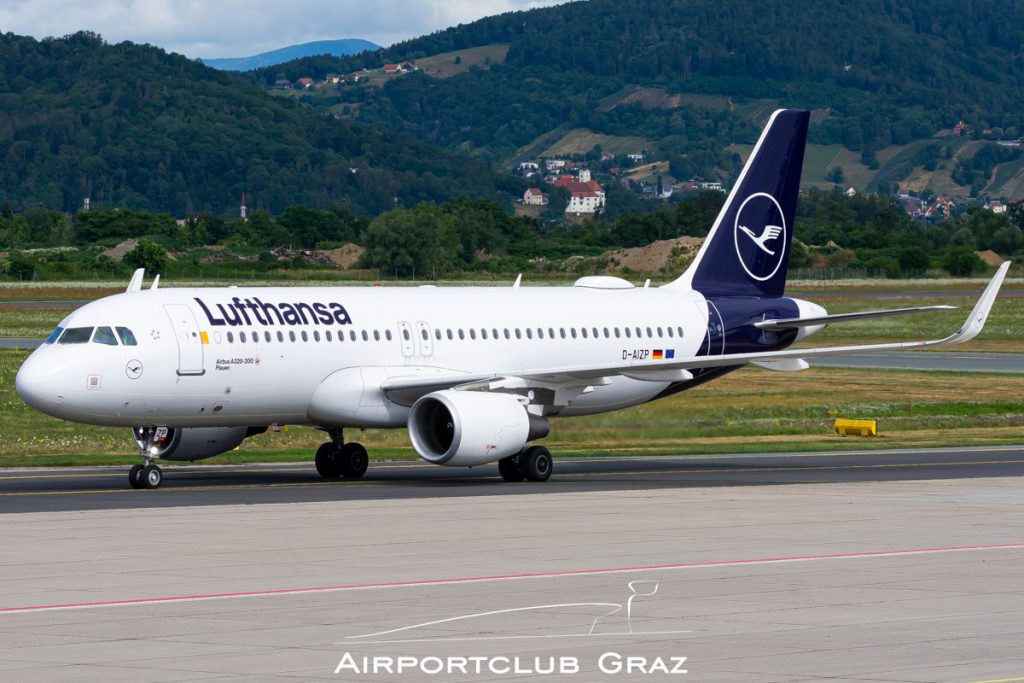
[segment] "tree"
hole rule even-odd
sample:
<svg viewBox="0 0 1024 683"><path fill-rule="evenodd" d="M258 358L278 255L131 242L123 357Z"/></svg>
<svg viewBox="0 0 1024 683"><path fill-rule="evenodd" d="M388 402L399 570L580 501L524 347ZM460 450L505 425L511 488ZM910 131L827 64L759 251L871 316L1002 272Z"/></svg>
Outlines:
<svg viewBox="0 0 1024 683"><path fill-rule="evenodd" d="M845 181L845 175L842 166L834 166L826 173L826 179L838 185Z"/></svg>
<svg viewBox="0 0 1024 683"><path fill-rule="evenodd" d="M905 276L913 274L918 274L922 273L928 269L930 265L930 259L928 254L923 248L916 246L901 249L898 260L900 269Z"/></svg>
<svg viewBox="0 0 1024 683"><path fill-rule="evenodd" d="M424 277L440 276L452 271L460 246L453 218L433 203L423 203L412 209L400 207L379 216L367 228L364 241L366 250L362 260L364 266L379 268L386 274L411 275L415 274Z"/></svg>
<svg viewBox="0 0 1024 683"><path fill-rule="evenodd" d="M150 240L141 239L133 250L125 255L124 263L134 268L144 268L151 273L161 273L167 264L167 253L163 246Z"/></svg>
<svg viewBox="0 0 1024 683"><path fill-rule="evenodd" d="M985 269L985 264L969 247L963 246L956 246L949 249L943 257L942 265L952 276L969 276L976 272L980 272Z"/></svg>

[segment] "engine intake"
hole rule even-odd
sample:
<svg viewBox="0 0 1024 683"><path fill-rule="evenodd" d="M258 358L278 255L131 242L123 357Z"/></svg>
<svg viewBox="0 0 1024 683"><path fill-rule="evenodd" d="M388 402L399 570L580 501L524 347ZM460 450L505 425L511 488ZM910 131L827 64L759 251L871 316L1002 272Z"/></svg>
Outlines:
<svg viewBox="0 0 1024 683"><path fill-rule="evenodd" d="M408 430L414 449L425 460L434 464L453 466L472 466L494 461L521 451L527 442L547 435L550 426L545 418L528 413L516 395L470 391L444 390L425 395L412 406L408 420Z"/></svg>

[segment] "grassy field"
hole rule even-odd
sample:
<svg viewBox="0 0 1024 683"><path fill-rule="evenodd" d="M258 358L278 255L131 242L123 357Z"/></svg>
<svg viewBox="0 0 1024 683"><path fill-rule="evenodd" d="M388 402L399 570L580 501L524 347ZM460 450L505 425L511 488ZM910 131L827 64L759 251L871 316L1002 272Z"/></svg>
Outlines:
<svg viewBox="0 0 1024 683"><path fill-rule="evenodd" d="M506 44L491 44L467 49L437 54L415 61L416 66L427 75L438 78L449 78L467 71L473 66L487 67L492 64L504 64L510 46ZM455 63L457 57L460 63Z"/></svg>
<svg viewBox="0 0 1024 683"><path fill-rule="evenodd" d="M632 136L612 136L594 133L586 129L578 128L572 130L566 135L541 152L539 156L556 157L588 153L599 143L603 150L620 156L633 153L639 153L643 150L652 148L652 143L645 138Z"/></svg>

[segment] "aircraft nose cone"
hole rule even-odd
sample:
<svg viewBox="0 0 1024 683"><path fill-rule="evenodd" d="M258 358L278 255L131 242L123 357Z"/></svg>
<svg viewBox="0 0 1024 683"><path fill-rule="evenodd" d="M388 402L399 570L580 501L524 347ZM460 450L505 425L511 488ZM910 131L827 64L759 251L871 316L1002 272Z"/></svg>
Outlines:
<svg viewBox="0 0 1024 683"><path fill-rule="evenodd" d="M30 406L42 412L51 414L62 406L66 389L65 373L63 369L57 365L48 361L37 353L33 353L22 365L16 376L15 383L16 393Z"/></svg>

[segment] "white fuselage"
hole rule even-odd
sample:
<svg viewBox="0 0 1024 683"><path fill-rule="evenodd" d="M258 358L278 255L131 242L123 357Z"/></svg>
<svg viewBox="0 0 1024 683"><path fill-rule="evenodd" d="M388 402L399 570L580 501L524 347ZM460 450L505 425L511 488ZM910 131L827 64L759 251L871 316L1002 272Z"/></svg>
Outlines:
<svg viewBox="0 0 1024 683"><path fill-rule="evenodd" d="M409 407L390 401L378 387L389 378L460 374L519 375L531 370L634 360L693 356L706 341L708 316L704 297L695 291L663 288L600 289L576 286L507 288L469 287L170 288L123 293L87 304L62 321L61 328L128 327L137 344L46 343L34 352L19 372L19 393L40 410L68 420L111 426L161 425L171 427L248 426L275 424L400 427L405 425ZM644 381L618 375L576 397L559 415L581 415L615 410L648 401L668 386L669 381ZM319 409L310 414L316 391L334 374L333 394L318 397Z"/></svg>

